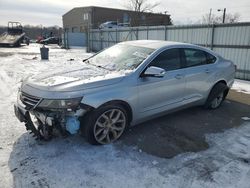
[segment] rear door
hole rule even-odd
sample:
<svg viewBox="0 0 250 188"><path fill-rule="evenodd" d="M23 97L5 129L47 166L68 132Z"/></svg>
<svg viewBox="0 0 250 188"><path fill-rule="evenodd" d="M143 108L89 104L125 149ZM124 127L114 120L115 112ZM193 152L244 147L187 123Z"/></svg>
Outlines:
<svg viewBox="0 0 250 188"><path fill-rule="evenodd" d="M159 67L165 69L166 73L164 77L158 78L160 77L140 77L138 80L138 87L139 89L138 96L140 112L145 113L153 114L158 112L163 111L169 108L168 106L181 102L184 98L185 82L185 74L182 68L180 53L180 49L176 48L174 49L169 49L164 51L157 56L148 66L154 66Z"/></svg>
<svg viewBox="0 0 250 188"><path fill-rule="evenodd" d="M202 50L190 48L183 48L182 51L183 59L185 63L184 64L186 75L186 90L185 88L186 95L185 100L190 100L190 102L199 100L205 97L206 97L208 90L212 87L214 74L215 70L214 62L216 61L216 58L212 55Z"/></svg>

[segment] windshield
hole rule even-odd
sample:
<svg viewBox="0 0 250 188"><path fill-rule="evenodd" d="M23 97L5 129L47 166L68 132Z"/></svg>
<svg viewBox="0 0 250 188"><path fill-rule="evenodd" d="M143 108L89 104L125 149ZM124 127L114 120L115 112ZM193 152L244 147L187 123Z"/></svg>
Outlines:
<svg viewBox="0 0 250 188"><path fill-rule="evenodd" d="M89 63L98 66L111 70L132 70L138 67L154 50L149 48L135 46L129 45L119 44L111 47L101 52L89 59L88 58Z"/></svg>

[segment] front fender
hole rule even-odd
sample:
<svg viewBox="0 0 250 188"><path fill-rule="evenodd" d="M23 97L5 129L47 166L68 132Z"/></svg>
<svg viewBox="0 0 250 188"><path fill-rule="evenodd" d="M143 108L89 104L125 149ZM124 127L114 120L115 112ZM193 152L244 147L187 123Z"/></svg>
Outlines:
<svg viewBox="0 0 250 188"><path fill-rule="evenodd" d="M95 108L97 108L106 103L112 101L123 101L127 103L131 107L132 111L135 111L137 102L137 91L136 87L131 87L121 86L117 84L116 85L105 87L101 89L99 88L93 89L86 91L82 100L81 103L92 107Z"/></svg>

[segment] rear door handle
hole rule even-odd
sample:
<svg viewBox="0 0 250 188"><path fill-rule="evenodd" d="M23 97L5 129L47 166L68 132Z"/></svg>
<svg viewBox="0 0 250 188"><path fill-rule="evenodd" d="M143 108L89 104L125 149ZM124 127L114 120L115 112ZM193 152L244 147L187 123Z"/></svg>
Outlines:
<svg viewBox="0 0 250 188"><path fill-rule="evenodd" d="M184 77L183 74L178 74L174 77L177 79L182 79Z"/></svg>
<svg viewBox="0 0 250 188"><path fill-rule="evenodd" d="M210 73L211 71L209 69L205 69L205 73Z"/></svg>

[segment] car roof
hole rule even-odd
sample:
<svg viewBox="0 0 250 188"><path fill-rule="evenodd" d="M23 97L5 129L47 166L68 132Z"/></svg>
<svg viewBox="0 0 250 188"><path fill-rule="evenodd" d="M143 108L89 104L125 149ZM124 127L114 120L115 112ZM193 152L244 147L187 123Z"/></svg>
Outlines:
<svg viewBox="0 0 250 188"><path fill-rule="evenodd" d="M178 42L172 41L154 40L136 40L132 41L125 41L118 44L124 44L136 46L142 47L149 48L156 50L166 47L170 47L185 48L187 47L199 49L207 52L215 56L220 57L221 57L220 55L213 51L205 47L200 46L188 43L187 43Z"/></svg>
<svg viewBox="0 0 250 188"><path fill-rule="evenodd" d="M155 40L135 40L133 41L128 41L122 42L119 44L124 44L137 46L149 48L155 49L159 49L163 47L172 46L181 47L179 46L184 46L197 47L196 45L185 43L171 41Z"/></svg>

